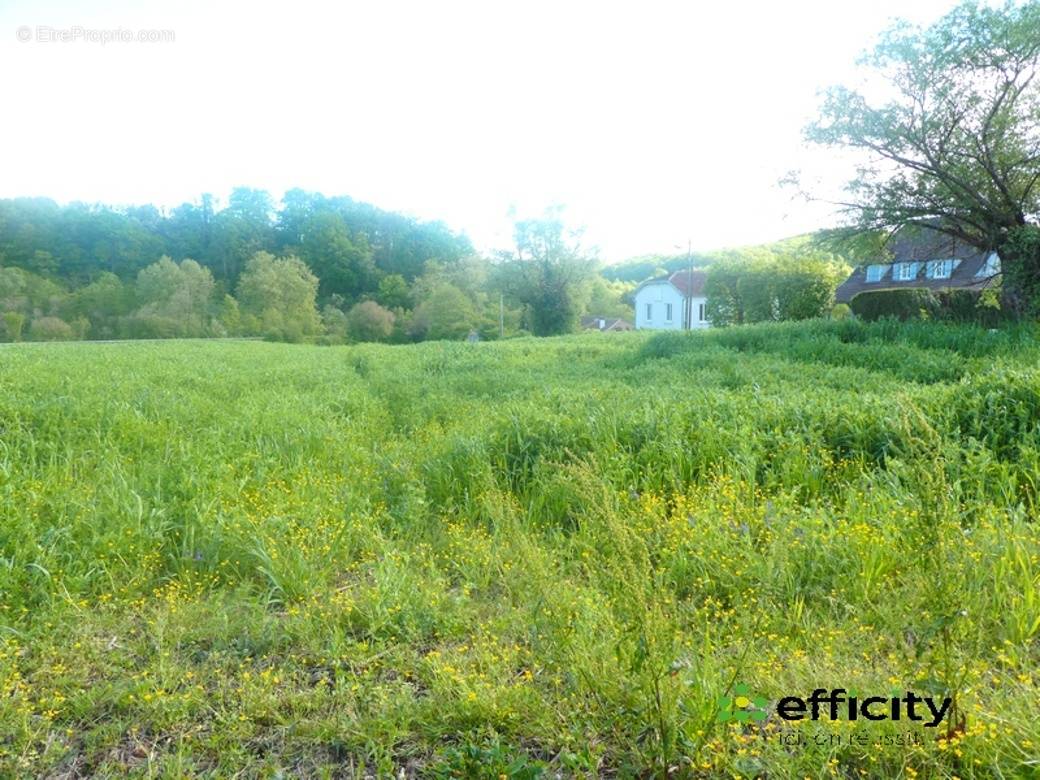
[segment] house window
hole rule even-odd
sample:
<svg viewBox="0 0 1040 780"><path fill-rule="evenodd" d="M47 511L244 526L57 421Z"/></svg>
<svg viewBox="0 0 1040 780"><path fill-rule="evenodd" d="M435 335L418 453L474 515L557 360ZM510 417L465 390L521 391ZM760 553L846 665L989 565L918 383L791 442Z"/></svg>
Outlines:
<svg viewBox="0 0 1040 780"><path fill-rule="evenodd" d="M913 281L916 277L917 267L917 263L896 263L893 267L893 278L898 281Z"/></svg>
<svg viewBox="0 0 1040 780"><path fill-rule="evenodd" d="M670 303L665 303L665 321L670 323L671 321L672 323L673 305Z"/></svg>
<svg viewBox="0 0 1040 780"><path fill-rule="evenodd" d="M879 282L884 275L887 266L880 264L867 265L866 276L866 282Z"/></svg>
<svg viewBox="0 0 1040 780"><path fill-rule="evenodd" d="M645 317L647 321L652 320L652 303L647 303L645 307Z"/></svg>
<svg viewBox="0 0 1040 780"><path fill-rule="evenodd" d="M706 303L700 303L698 307L698 313L699 321L703 322L706 321Z"/></svg>
<svg viewBox="0 0 1040 780"><path fill-rule="evenodd" d="M947 279L951 276L953 268L953 259L941 260L929 261L927 265L926 274L928 278L937 279Z"/></svg>

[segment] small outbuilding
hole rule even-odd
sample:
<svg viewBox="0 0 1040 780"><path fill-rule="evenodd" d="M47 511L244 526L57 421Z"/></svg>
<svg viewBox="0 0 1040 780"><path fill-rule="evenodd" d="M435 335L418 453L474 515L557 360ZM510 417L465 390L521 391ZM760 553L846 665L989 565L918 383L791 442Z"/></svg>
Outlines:
<svg viewBox="0 0 1040 780"><path fill-rule="evenodd" d="M594 330L604 332L628 331L633 330L633 325L629 322L621 318L597 316L586 316L581 318L581 328L584 330Z"/></svg>

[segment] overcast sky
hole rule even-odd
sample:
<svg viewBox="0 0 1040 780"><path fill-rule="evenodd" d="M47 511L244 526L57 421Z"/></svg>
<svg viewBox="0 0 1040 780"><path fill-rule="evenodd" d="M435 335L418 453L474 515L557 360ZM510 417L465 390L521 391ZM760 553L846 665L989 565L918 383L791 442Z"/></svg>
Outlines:
<svg viewBox="0 0 1040 780"><path fill-rule="evenodd" d="M774 240L833 222L827 209L795 200L776 183L790 169L802 167L833 182L846 177L842 162L825 151L803 149L800 129L813 114L819 88L849 78L855 58L896 15L927 23L951 7L951 0L787 0L783 2L629 2L394 0L277 3L201 0L116 2L0 0L0 74L6 106L0 117L0 196L41 195L59 200L173 206L209 191L222 198L239 185L269 189L277 198L291 187L345 195L427 219L442 219L484 248L508 244L510 210L525 217L558 202L608 261L687 244L704 249ZM173 31L173 42L101 42L97 39L117 27L129 34L152 29ZM67 30L73 41L44 41Z"/></svg>

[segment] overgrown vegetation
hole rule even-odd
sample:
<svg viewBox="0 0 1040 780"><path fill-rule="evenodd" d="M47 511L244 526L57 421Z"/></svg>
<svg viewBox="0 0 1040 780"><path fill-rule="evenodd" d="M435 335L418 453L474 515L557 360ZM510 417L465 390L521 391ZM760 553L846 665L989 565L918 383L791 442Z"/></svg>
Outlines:
<svg viewBox="0 0 1040 780"><path fill-rule="evenodd" d="M1035 771L1040 541L1036 523L1040 464L1040 354L1034 330L852 320L738 328L702 333L332 348L221 342L8 345L0 353L0 776L183 775L511 777L563 776L1024 777ZM717 702L738 681L770 698L832 686L884 692L897 684L930 695L953 695L963 717L907 746L781 746L781 721L717 724ZM907 728L892 722L854 726L873 740Z"/></svg>

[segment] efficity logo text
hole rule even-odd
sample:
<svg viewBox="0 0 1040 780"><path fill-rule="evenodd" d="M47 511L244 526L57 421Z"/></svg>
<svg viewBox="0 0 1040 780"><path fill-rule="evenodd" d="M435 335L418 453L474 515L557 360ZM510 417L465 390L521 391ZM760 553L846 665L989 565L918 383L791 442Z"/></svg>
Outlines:
<svg viewBox="0 0 1040 780"><path fill-rule="evenodd" d="M928 696L921 696L909 690L894 689L889 696L873 696L859 697L856 690L840 688L831 689L817 688L806 697L787 695L777 700L774 711L777 716L787 721L822 720L910 721L921 722L927 727L937 727L949 713L952 701L949 697L938 699ZM751 693L746 685L741 684L734 687L734 695L720 697L717 720L721 722L733 721L740 722L766 720L768 700L765 696Z"/></svg>

